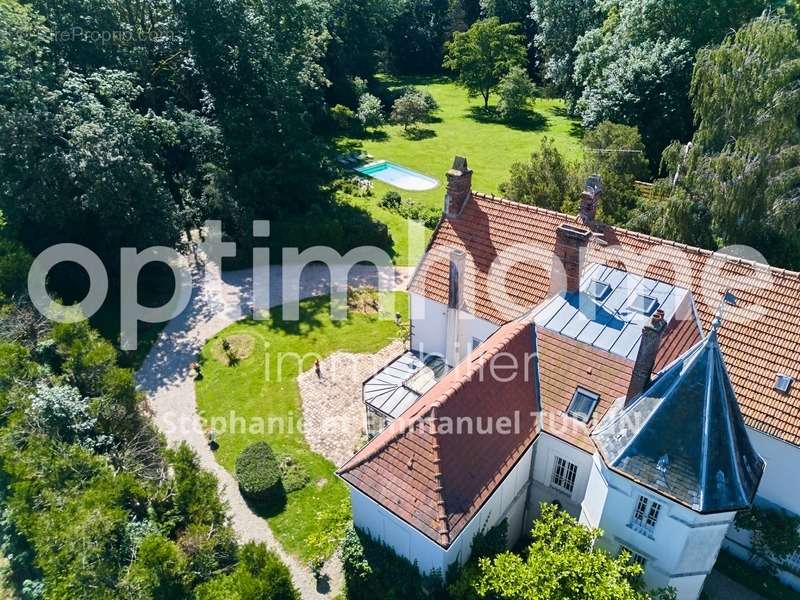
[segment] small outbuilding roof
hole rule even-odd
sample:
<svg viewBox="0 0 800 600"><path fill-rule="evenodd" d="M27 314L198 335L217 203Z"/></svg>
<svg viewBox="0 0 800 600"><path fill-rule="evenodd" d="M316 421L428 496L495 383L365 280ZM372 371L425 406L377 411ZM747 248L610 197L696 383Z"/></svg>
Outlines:
<svg viewBox="0 0 800 600"><path fill-rule="evenodd" d="M751 505L766 465L751 444L719 346L716 325L708 336L680 357L658 375L651 387L625 407L617 410L612 409L591 435L606 463L612 469L701 513L713 513L739 510Z"/></svg>
<svg viewBox="0 0 800 600"><path fill-rule="evenodd" d="M445 373L447 369L443 359L435 355L422 356L415 351L408 351L399 356L364 383L363 390L363 397L367 406L393 419L398 418L427 391L431 389Z"/></svg>

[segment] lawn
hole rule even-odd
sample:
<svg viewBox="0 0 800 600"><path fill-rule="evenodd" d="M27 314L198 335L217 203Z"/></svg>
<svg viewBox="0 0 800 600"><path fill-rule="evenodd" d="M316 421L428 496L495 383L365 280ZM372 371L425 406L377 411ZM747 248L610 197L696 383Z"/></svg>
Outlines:
<svg viewBox="0 0 800 600"><path fill-rule="evenodd" d="M408 136L401 126L386 126L360 138L341 138L338 142L343 151L363 150L378 159L387 159L442 181L455 155L467 156L470 167L474 170L473 189L481 192L498 194L500 184L507 179L510 168L514 162L525 161L545 136L552 138L556 147L570 158L579 158L581 151L579 122L566 115L564 101L540 97L534 102L533 111L525 125L513 127L500 122L484 111L482 98L470 99L465 90L446 78L407 78L399 80L385 80L386 84L393 88L410 85L429 91L441 106L434 123L420 125L421 134ZM424 247L413 243L410 253L405 220L378 207L377 202L384 193L393 188L376 180L373 197L357 198L348 196L346 200L365 208L376 218L389 226L395 245L397 264L416 264ZM424 192L400 192L405 197L410 198L427 206L439 208L443 205L444 187L440 184L439 188ZM496 95L490 103L492 109L497 101Z"/></svg>
<svg viewBox="0 0 800 600"><path fill-rule="evenodd" d="M330 554L350 517L348 495L344 484L334 476L334 464L310 450L296 422L303 417L296 377L300 371L312 368L316 356L324 357L338 350L363 353L375 353L401 334L392 317L381 319L376 315L352 313L347 321L331 321L328 298L303 300L300 305L300 321L283 321L280 309L273 310L272 319L259 322L248 320L235 324L208 341L202 352L203 378L196 383L199 414L210 421L214 417L226 419L234 430L219 433L216 458L226 468L233 473L236 458L245 447L256 441L266 440L278 455L290 456L309 473L311 482L304 488L289 494L285 507L265 514L272 530L286 550L307 561L320 554ZM252 354L234 366L228 366L219 353L220 338L245 339L248 335L255 339ZM395 309L407 319L407 295L398 292L395 296ZM268 426L259 428L259 421Z"/></svg>

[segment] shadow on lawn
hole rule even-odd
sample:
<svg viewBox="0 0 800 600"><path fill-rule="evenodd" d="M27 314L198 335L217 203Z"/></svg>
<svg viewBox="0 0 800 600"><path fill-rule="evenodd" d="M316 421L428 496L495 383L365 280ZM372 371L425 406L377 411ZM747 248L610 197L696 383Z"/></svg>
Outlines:
<svg viewBox="0 0 800 600"><path fill-rule="evenodd" d="M383 86L388 89L398 87L417 86L421 86L437 84L445 84L452 83L453 79L445 75L385 75L377 82L379 86Z"/></svg>
<svg viewBox="0 0 800 600"><path fill-rule="evenodd" d="M572 137L576 137L578 139L583 139L585 131L580 119L575 115L570 113L568 109L562 106L554 106L551 110L554 116L564 118L570 121L570 129L569 133Z"/></svg>
<svg viewBox="0 0 800 600"><path fill-rule="evenodd" d="M359 140L375 142L382 142L389 139L389 135L385 130L381 129L370 128L365 130L361 129L350 134L351 138Z"/></svg>
<svg viewBox="0 0 800 600"><path fill-rule="evenodd" d="M297 336L308 333L312 329L324 326L328 323L323 321L320 315L329 314L330 306L330 296L325 296L307 298L300 301L299 314L299 320L287 320L283 318L284 305L272 308L272 318L266 321L258 321L248 320L244 322L248 325L265 326L274 331L279 331L289 335ZM331 319L330 324L335 327L341 327L347 322ZM328 285L323 282L322 287Z"/></svg>
<svg viewBox="0 0 800 600"><path fill-rule="evenodd" d="M434 138L438 135L433 129L423 128L418 128L410 128L404 131L404 136L410 140L417 141Z"/></svg>
<svg viewBox="0 0 800 600"><path fill-rule="evenodd" d="M549 124L548 118L536 111L528 110L521 116L513 121L508 121L500 117L495 108L486 109L479 106L472 106L467 111L469 118L483 124L496 124L503 125L515 130L524 131L539 131L547 128Z"/></svg>
<svg viewBox="0 0 800 600"><path fill-rule="evenodd" d="M279 515L285 510L287 503L287 496L281 484L280 491L268 500L257 500L244 497L246 503L253 512L260 517L267 519Z"/></svg>

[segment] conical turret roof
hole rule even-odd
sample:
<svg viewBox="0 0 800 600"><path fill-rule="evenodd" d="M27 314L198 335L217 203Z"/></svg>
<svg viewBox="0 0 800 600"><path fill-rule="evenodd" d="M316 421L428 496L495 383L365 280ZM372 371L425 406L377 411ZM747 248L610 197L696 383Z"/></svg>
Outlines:
<svg viewBox="0 0 800 600"><path fill-rule="evenodd" d="M650 387L628 406L608 415L593 432L592 436L606 464L612 469L701 513L727 512L746 508L752 502L766 464L751 445L718 343L715 327L708 336L661 372Z"/></svg>

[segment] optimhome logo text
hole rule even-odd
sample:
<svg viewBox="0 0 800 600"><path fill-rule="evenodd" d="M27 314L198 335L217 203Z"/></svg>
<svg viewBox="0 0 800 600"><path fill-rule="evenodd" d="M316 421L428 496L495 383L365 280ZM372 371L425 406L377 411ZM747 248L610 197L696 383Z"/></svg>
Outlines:
<svg viewBox="0 0 800 600"><path fill-rule="evenodd" d="M120 254L120 301L121 346L126 352L138 348L138 323L163 323L175 318L187 307L197 286L212 287L219 279L221 259L237 256L235 242L223 241L221 221L207 221L196 249L201 260L193 264L187 256L172 248L152 247L139 251L134 248L122 248ZM392 292L396 285L396 270L389 255L380 248L369 246L357 247L343 255L330 247L316 246L301 251L297 248L283 248L280 264L272 264L269 248L253 249L252 292L246 308L254 320L268 319L270 307L278 303L283 305L282 318L287 321L298 321L302 273L311 265L323 265L326 275L314 287L311 295L331 295L331 317L335 320L347 319L347 292L353 270L371 265L371 285L381 292ZM731 290L748 297L759 297L758 290L770 290L775 284L772 272L761 254L751 247L731 246L709 255L699 271L695 255L689 249L669 244L655 245L643 252L609 244L601 247L600 260L617 268L643 273L670 271L675 285L691 290L693 297L708 306L717 306L722 296ZM35 258L28 277L29 295L35 307L47 318L56 322L74 322L90 318L101 308L109 292L109 278L102 261L91 249L75 244L59 244L49 248ZM509 283L509 274L522 267L545 270L549 275L552 289L565 289L566 270L551 246L529 244L509 246L496 255L485 275L484 289L478 291L475 280L477 268L469 254L465 255L463 298L486 294L498 313L508 320L518 317L535 307L523 304ZM86 272L91 283L87 295L76 306L65 306L49 296L46 283L50 269L63 262L78 263ZM172 297L160 307L143 306L139 301L137 285L142 268L153 262L163 263L171 269L176 284ZM726 317L727 322L742 324L761 319L766 308L755 301L741 305ZM415 274L420 288L425 288L431 264L448 260L452 252L463 249L437 246ZM270 221L253 221L254 237L269 237ZM392 306L385 306L379 318L395 319ZM242 310L237 297L235 306L221 306L219 310ZM392 294L385 294L388 303L392 303ZM424 314L415 314L414 319L424 319ZM463 306L464 312L469 313L469 306ZM686 314L675 318L692 318Z"/></svg>

